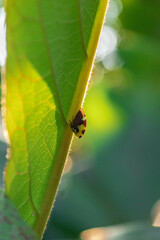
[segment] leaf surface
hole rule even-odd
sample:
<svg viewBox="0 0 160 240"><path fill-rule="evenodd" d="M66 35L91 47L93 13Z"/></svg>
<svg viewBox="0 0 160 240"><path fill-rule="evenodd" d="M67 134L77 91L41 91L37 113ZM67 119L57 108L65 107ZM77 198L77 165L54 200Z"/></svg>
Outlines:
<svg viewBox="0 0 160 240"><path fill-rule="evenodd" d="M15 207L13 204L3 192L4 191L0 190L0 240L9 240L13 239L20 240L28 240L26 239L38 240L38 238L35 233L23 220L20 216Z"/></svg>
<svg viewBox="0 0 160 240"><path fill-rule="evenodd" d="M68 124L76 114L82 104L91 70L101 29L104 19L107 4L107 0L76 0L53 0L44 1L42 0L29 0L25 1L17 0L8 0L6 4L7 42L7 59L5 75L3 82L3 95L5 98L5 87L6 89L6 100L4 114L10 142L11 152L5 174L5 184L6 192L12 200L25 220L41 235L44 229L57 189L72 138L72 132Z"/></svg>

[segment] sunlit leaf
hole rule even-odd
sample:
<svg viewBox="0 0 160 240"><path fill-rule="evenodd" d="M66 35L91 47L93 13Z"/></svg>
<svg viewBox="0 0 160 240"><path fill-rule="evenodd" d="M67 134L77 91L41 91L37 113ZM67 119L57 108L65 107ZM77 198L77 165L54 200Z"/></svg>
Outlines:
<svg viewBox="0 0 160 240"><path fill-rule="evenodd" d="M77 1L53 0L44 1L40 0L27 1L15 0L8 0L6 4L7 42L7 49L8 53L5 78L3 89L7 88L5 119L9 135L11 150L11 156L5 172L5 182L6 192L17 207L20 213L27 222L36 229L40 236L43 232L57 189L57 188L72 138L72 133L68 123L72 120L82 103L93 62L99 37L105 14L107 4L107 0L81 0Z"/></svg>

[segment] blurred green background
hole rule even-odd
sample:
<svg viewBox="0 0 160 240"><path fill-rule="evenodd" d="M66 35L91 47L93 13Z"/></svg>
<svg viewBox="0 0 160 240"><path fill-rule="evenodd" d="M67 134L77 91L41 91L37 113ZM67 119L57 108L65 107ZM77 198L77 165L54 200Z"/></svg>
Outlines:
<svg viewBox="0 0 160 240"><path fill-rule="evenodd" d="M87 116L87 131L82 139L74 139L73 145L71 151L59 189L57 196L44 238L48 240L55 239L76 239L83 230L95 227L108 226L116 224L138 220L151 220L151 210L156 201L160 198L160 82L160 16L159 12L160 6L160 1L156 0L111 0L109 9L107 15L105 25L103 29L91 82L84 105L84 109ZM0 166L2 172L5 164L6 144L1 141L0 148ZM0 180L2 186L2 176Z"/></svg>

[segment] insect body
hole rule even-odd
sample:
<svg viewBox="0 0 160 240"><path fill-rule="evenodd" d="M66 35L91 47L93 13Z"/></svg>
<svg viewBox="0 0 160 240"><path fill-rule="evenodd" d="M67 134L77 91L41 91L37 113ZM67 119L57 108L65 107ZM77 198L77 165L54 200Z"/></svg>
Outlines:
<svg viewBox="0 0 160 240"><path fill-rule="evenodd" d="M80 108L80 109L77 113L75 117L72 122L70 120L70 126L73 132L75 133L76 137L80 138L84 135L86 128L86 116L84 112L83 108Z"/></svg>

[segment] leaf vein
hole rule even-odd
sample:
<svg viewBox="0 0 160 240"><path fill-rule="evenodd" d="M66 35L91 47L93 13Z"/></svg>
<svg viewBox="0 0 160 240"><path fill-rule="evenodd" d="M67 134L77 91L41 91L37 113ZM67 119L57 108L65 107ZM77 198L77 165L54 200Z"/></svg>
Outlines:
<svg viewBox="0 0 160 240"><path fill-rule="evenodd" d="M54 86L55 92L55 94L57 98L57 102L58 108L56 109L59 113L61 116L65 124L66 122L66 121L63 110L62 105L60 98L60 97L56 81L56 78L54 69L52 59L50 48L49 42L47 36L45 25L43 19L42 10L41 12L42 7L40 1L41 0L36 0L37 2L38 9L39 13L40 21L41 26L43 35L44 37L44 42L45 44L48 57L48 59L51 71L52 78Z"/></svg>

